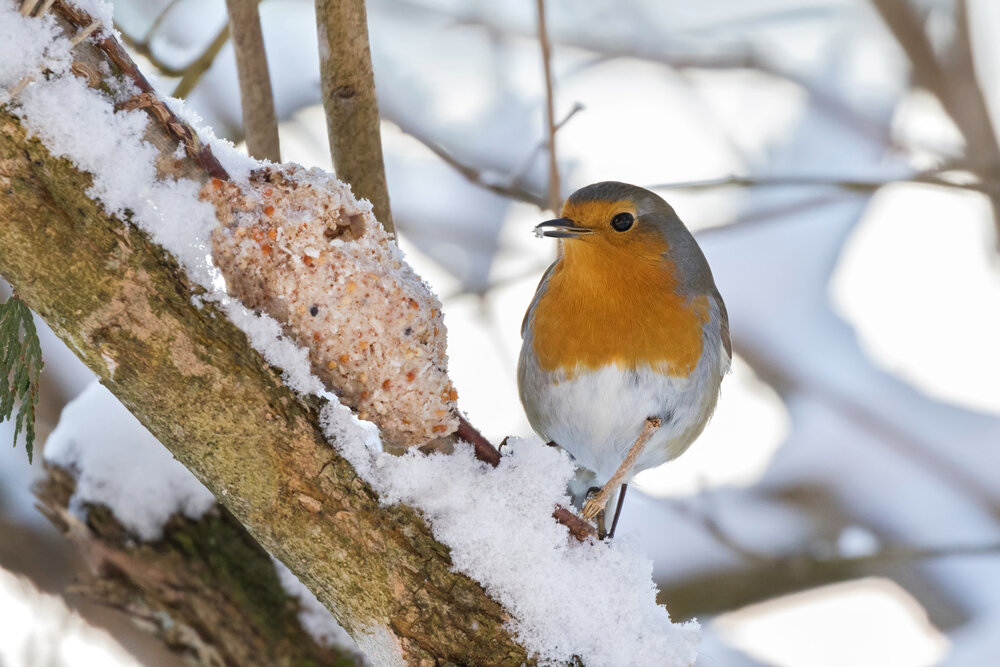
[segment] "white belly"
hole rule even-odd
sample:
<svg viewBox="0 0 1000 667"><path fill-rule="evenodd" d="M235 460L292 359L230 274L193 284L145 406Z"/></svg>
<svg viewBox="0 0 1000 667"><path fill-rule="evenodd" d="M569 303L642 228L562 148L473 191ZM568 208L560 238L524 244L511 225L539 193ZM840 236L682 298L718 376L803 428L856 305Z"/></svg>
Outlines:
<svg viewBox="0 0 1000 667"><path fill-rule="evenodd" d="M519 369L521 399L532 427L544 438L553 441L571 453L580 465L594 471L598 485L606 482L616 471L641 432L647 417L658 417L664 422L646 446L626 481L637 472L659 465L682 454L704 427L716 404L721 376L726 372L722 359L729 360L720 349L704 355L693 373L686 378L671 378L644 367L634 371L611 367L578 373L571 379L557 380L557 374L538 369L532 355L522 354Z"/></svg>

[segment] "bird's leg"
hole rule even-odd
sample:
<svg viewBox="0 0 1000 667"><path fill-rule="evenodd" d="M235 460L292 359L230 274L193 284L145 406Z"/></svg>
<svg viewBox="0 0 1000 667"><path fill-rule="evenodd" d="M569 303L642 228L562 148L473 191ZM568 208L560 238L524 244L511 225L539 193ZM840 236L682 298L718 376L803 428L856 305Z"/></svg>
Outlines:
<svg viewBox="0 0 1000 667"><path fill-rule="evenodd" d="M620 490L615 511L611 525L611 527L607 535L608 539L610 539L614 537L615 532L619 519L628 485L627 483L623 483Z"/></svg>
<svg viewBox="0 0 1000 667"><path fill-rule="evenodd" d="M628 452L624 460L610 480L601 488L599 492L585 502L582 513L585 519L591 520L604 510L609 498L616 488L620 485L631 470L643 449L653 435L660 427L662 422L659 418L651 417L646 420L643 430Z"/></svg>

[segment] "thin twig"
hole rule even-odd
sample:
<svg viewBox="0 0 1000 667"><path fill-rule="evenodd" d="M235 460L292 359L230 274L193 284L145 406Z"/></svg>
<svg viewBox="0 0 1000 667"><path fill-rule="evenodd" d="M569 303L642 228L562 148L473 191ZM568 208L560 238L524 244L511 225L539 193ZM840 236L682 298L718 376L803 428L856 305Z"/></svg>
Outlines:
<svg viewBox="0 0 1000 667"><path fill-rule="evenodd" d="M138 40L128 34L118 26L116 26L126 45L132 50L147 59L162 75L173 78L181 77L171 96L182 98L187 97L211 66L219 53L231 36L228 21L220 30L203 52L188 64L181 67L174 66L158 57L152 49L148 40Z"/></svg>
<svg viewBox="0 0 1000 667"><path fill-rule="evenodd" d="M186 98L213 64L217 56L230 37L230 30L228 22L219 32L204 52L184 69L181 79L173 91L172 96L180 98Z"/></svg>
<svg viewBox="0 0 1000 667"><path fill-rule="evenodd" d="M870 0L910 61L912 79L915 85L925 89L935 95L963 136L968 157L972 167L984 182L996 180L1000 158L1000 144L981 88L978 84L970 34L967 0L958 0L955 12L955 36L945 56L939 57L924 27L924 20L915 7L903 0ZM997 239L1000 243L1000 193L994 191L990 193Z"/></svg>
<svg viewBox="0 0 1000 667"><path fill-rule="evenodd" d="M509 180L511 186L517 186L521 184L527 173L535 161L539 153L548 149L550 145L549 137L537 142L520 167L514 170ZM581 103L575 102L568 113L559 121L554 125L554 132L558 133L574 116L585 108Z"/></svg>
<svg viewBox="0 0 1000 667"><path fill-rule="evenodd" d="M182 0L170 0L154 19L147 30L143 40L144 43L148 44L172 10Z"/></svg>
<svg viewBox="0 0 1000 667"><path fill-rule="evenodd" d="M86 39L103 25L100 19L95 19L82 30L73 36L70 40L70 45L74 47L78 45Z"/></svg>
<svg viewBox="0 0 1000 667"><path fill-rule="evenodd" d="M127 46L132 50L145 58L164 76L181 79L173 93L174 97L186 97L192 90L212 64L224 45L228 40L230 35L228 21L202 53L186 65L180 67L174 66L158 57L151 47L152 39L172 9L178 4L179 0L171 0L153 21L142 40L132 37L116 23L116 28Z"/></svg>
<svg viewBox="0 0 1000 667"><path fill-rule="evenodd" d="M553 83L551 71L551 50L547 32L545 13L545 0L536 0L538 28L538 38L540 43L545 83L546 99L546 127L548 138L549 172L547 196L547 207L558 214L562 203L555 137L557 129L555 124Z"/></svg>
<svg viewBox="0 0 1000 667"><path fill-rule="evenodd" d="M730 536L721 526L712 513L695 509L689 502L677 502L671 504L679 513L696 522L718 543L745 560L758 564L768 561L769 557L745 547ZM703 491L699 494L704 500L711 497L709 493Z"/></svg>
<svg viewBox="0 0 1000 667"><path fill-rule="evenodd" d="M664 40L648 41L623 41L597 31L589 33L562 33L555 43L601 55L603 59L635 58L658 63L674 69L698 69L721 70L750 69L788 81L805 90L818 108L864 135L882 143L891 142L891 129L887 124L871 119L812 81L776 63L750 45L738 46L726 52L708 54L673 52L662 47ZM448 18L460 24L483 26L493 31L527 37L534 37L530 30L519 24L498 25L482 10L480 5L471 4L458 11L448 10ZM393 4L424 13L443 14L443 10L408 0L393 0Z"/></svg>
<svg viewBox="0 0 1000 667"><path fill-rule="evenodd" d="M833 563L854 566L859 566L877 563L904 560L924 560L948 557L990 555L1000 554L1000 543L986 543L975 545L951 545L935 547L920 547L890 546L874 553L856 556L825 559L809 555L810 559L818 563ZM790 563L803 558L793 556L786 559Z"/></svg>
<svg viewBox="0 0 1000 667"><path fill-rule="evenodd" d="M130 35L116 22L115 26L122 38L122 40L130 50L142 56L152 64L158 71L161 74L168 77L180 77L187 71L187 67L175 67L160 58L153 52L148 39L138 40Z"/></svg>
<svg viewBox="0 0 1000 667"><path fill-rule="evenodd" d="M465 164L452 155L448 150L433 140L427 137L412 127L396 124L399 129L425 146L444 162L455 170L468 181L473 184L500 196L532 204L541 209L546 208L546 201L543 196L521 185L509 184L504 184L505 179L488 177L485 172Z"/></svg>
<svg viewBox="0 0 1000 667"><path fill-rule="evenodd" d="M277 119L258 7L258 0L226 0L230 30L232 36L241 96L243 126L248 153L256 159L265 159L276 163L281 161Z"/></svg>
<svg viewBox="0 0 1000 667"><path fill-rule="evenodd" d="M34 12L35 8L40 0L23 0L20 9L20 13L22 17L28 17Z"/></svg>
<svg viewBox="0 0 1000 667"><path fill-rule="evenodd" d="M585 519L593 519L604 510L611 495L624 480L629 473L648 442L660 427L662 422L659 418L650 417L646 419L643 429L628 452L625 458L609 481L592 497L588 499L584 505L582 513Z"/></svg>
<svg viewBox="0 0 1000 667"><path fill-rule="evenodd" d="M916 183L968 190L989 194L1000 192L1000 186L974 182L964 183L948 180L941 177L939 171L918 173L907 177L882 179L834 178L829 176L792 174L765 176L741 176L733 175L709 179L654 184L646 187L652 190L701 190L731 187L796 187L817 186L832 187L863 192L871 192L888 185L899 183Z"/></svg>
<svg viewBox="0 0 1000 667"><path fill-rule="evenodd" d="M546 198L523 185L524 176L539 153L549 146L549 138L538 141L521 165L508 176L500 177L488 175L485 169L475 168L460 161L448 149L409 125L397 123L398 129L418 141L430 150L445 163L450 166L472 184L506 198L531 204L541 209L546 209ZM558 133L575 115L584 109L583 104L575 103L571 109L554 127Z"/></svg>

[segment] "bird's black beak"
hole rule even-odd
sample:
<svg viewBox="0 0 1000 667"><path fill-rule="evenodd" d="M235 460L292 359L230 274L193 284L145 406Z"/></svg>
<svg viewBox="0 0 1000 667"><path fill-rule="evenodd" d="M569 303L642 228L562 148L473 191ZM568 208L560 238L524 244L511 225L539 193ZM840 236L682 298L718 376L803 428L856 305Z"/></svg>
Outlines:
<svg viewBox="0 0 1000 667"><path fill-rule="evenodd" d="M591 229L574 225L573 221L567 218L560 218L541 223L534 228L535 235L539 237L568 238L575 238L592 233Z"/></svg>

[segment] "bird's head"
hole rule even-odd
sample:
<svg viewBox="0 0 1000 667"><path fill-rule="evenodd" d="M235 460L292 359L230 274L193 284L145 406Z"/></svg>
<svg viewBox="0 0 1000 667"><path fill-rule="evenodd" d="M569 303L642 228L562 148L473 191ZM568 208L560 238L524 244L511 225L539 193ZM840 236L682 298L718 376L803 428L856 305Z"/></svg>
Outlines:
<svg viewBox="0 0 1000 667"><path fill-rule="evenodd" d="M676 229L684 229L673 209L658 195L641 187L613 181L606 181L589 185L574 192L565 202L560 218L541 223L534 228L537 235L564 239L563 252L568 257L580 253L588 255L595 253L614 255L624 252L636 258L643 256L658 257L668 252Z"/></svg>

